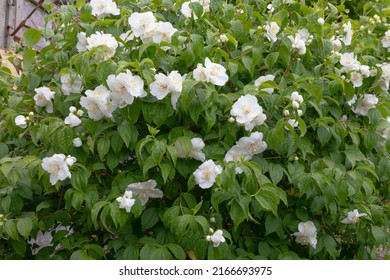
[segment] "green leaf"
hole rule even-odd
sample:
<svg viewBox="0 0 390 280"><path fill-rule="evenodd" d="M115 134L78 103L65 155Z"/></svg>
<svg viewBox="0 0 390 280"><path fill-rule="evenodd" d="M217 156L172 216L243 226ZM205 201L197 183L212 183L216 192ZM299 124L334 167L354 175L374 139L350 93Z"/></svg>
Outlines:
<svg viewBox="0 0 390 280"><path fill-rule="evenodd" d="M283 178L284 168L279 164L269 163L269 173L273 184L277 185L282 179Z"/></svg>
<svg viewBox="0 0 390 280"><path fill-rule="evenodd" d="M33 64L36 58L36 51L31 49L25 49L23 53L23 66L25 70L31 69L30 68Z"/></svg>
<svg viewBox="0 0 390 280"><path fill-rule="evenodd" d="M18 237L17 229L14 220L7 220L4 227L5 231L11 239L17 239Z"/></svg>
<svg viewBox="0 0 390 280"><path fill-rule="evenodd" d="M108 153L110 149L111 143L109 138L100 138L97 143L97 148L98 154L100 159L103 160Z"/></svg>
<svg viewBox="0 0 390 280"><path fill-rule="evenodd" d="M266 67L269 69L271 69L278 59L279 55L279 52L274 52L272 53L271 53L266 57L264 62L265 62Z"/></svg>
<svg viewBox="0 0 390 280"><path fill-rule="evenodd" d="M144 231L151 228L160 220L159 213L160 210L157 208L149 208L145 210L144 210L141 216L141 229L144 233Z"/></svg>
<svg viewBox="0 0 390 280"><path fill-rule="evenodd" d="M183 248L182 247L178 245L173 243L170 243L166 245L176 259L180 260L184 260L186 258L186 254Z"/></svg>
<svg viewBox="0 0 390 280"><path fill-rule="evenodd" d="M353 167L356 165L356 162L361 161L367 161L367 159L364 155L358 148L359 147L351 146L347 146L345 151L344 152L347 158Z"/></svg>
<svg viewBox="0 0 390 280"><path fill-rule="evenodd" d="M27 218L22 218L18 220L17 221L17 229L21 236L22 235L25 239L29 238L30 233L32 229L32 223L31 219Z"/></svg>
<svg viewBox="0 0 390 280"><path fill-rule="evenodd" d="M132 147L134 147L137 141L138 137L138 132L137 128L133 125L119 125L118 128L117 128L120 135L127 148Z"/></svg>
<svg viewBox="0 0 390 280"><path fill-rule="evenodd" d="M258 194L255 195L255 199L259 204L262 209L268 211L272 211L272 212L276 217L277 215L277 207L279 203L279 195L277 190L270 188L261 187L261 189Z"/></svg>
<svg viewBox="0 0 390 280"><path fill-rule="evenodd" d="M40 41L42 34L41 36L41 32L36 29L32 28L28 28L23 34L23 38L27 46L31 48L37 43Z"/></svg>
<svg viewBox="0 0 390 280"><path fill-rule="evenodd" d="M290 251L286 251L288 252L284 252L278 255L278 260L300 260L299 256L294 252Z"/></svg>
<svg viewBox="0 0 390 280"><path fill-rule="evenodd" d="M101 209L105 206L109 204L109 202L107 201L99 201L101 202L97 202L93 207L91 211L91 218L94 225L96 229L98 228L97 219L98 216Z"/></svg>
<svg viewBox="0 0 390 280"><path fill-rule="evenodd" d="M90 256L85 252L82 250L77 250L70 256L70 260L94 260L94 258Z"/></svg>
<svg viewBox="0 0 390 280"><path fill-rule="evenodd" d="M386 239L386 234L383 229L378 226L373 225L371 229L372 233L373 236L377 243L380 244L384 243Z"/></svg>
<svg viewBox="0 0 390 280"><path fill-rule="evenodd" d="M158 163L160 162L164 155L166 151L166 142L164 141L155 140L152 146L151 151L151 156L154 161Z"/></svg>

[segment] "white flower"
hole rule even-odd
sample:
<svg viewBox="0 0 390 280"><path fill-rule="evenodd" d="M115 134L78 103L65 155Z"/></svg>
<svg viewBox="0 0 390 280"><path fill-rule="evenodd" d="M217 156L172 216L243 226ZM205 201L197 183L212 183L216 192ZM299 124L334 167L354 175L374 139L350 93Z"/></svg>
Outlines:
<svg viewBox="0 0 390 280"><path fill-rule="evenodd" d="M111 0L91 0L90 4L92 7L92 15L96 16L99 18L112 14L113 15L119 15L120 11L117 7L116 3Z"/></svg>
<svg viewBox="0 0 390 280"><path fill-rule="evenodd" d="M346 33L344 38L342 40L346 46L352 45L351 44L353 33L353 32L350 20L348 23L343 25L344 31Z"/></svg>
<svg viewBox="0 0 390 280"><path fill-rule="evenodd" d="M222 42L227 42L228 41L228 37L224 34L222 34L221 36L220 34L219 40Z"/></svg>
<svg viewBox="0 0 390 280"><path fill-rule="evenodd" d="M193 138L191 139L192 147L190 157L201 161L205 161L205 154L201 151L205 146L205 144L201 138Z"/></svg>
<svg viewBox="0 0 390 280"><path fill-rule="evenodd" d="M51 113L53 112L53 108L52 99L54 98L55 92L52 91L48 88L44 86L45 87L36 88L35 90L36 94L34 95L34 99L37 106L46 108L47 112Z"/></svg>
<svg viewBox="0 0 390 280"><path fill-rule="evenodd" d="M55 154L51 157L45 157L42 161L42 168L46 171L50 173L50 182L53 186L58 180L62 181L66 179L71 177L71 173L69 172L69 168L66 162L66 158L65 155L61 154Z"/></svg>
<svg viewBox="0 0 390 280"><path fill-rule="evenodd" d="M344 67L339 71L344 72L359 71L360 67L360 63L361 62L357 61L356 57L352 51L351 53L347 53L341 54L340 59L340 64Z"/></svg>
<svg viewBox="0 0 390 280"><path fill-rule="evenodd" d="M77 34L78 41L76 47L79 53L80 52L86 51L88 50L87 47L88 43L87 41L87 37L85 32L81 32Z"/></svg>
<svg viewBox="0 0 390 280"><path fill-rule="evenodd" d="M150 93L154 96L159 100L163 99L167 96L171 89L171 80L164 74L160 73L155 75L155 81L153 82L149 85L150 89Z"/></svg>
<svg viewBox="0 0 390 280"><path fill-rule="evenodd" d="M71 126L71 127L75 127L81 124L81 119L77 116L72 113L68 113L70 114L65 118L64 123Z"/></svg>
<svg viewBox="0 0 390 280"><path fill-rule="evenodd" d="M216 85L221 86L222 86L228 81L228 77L226 73L226 69L221 65L216 63L211 62L209 58L206 58L205 61L205 68L208 69L209 77L210 82Z"/></svg>
<svg viewBox="0 0 390 280"><path fill-rule="evenodd" d="M81 93L82 85L82 80L80 76L78 75L72 75L68 73L64 73L66 74L62 74L60 79L62 84L61 87L61 88L65 95L69 95L71 93Z"/></svg>
<svg viewBox="0 0 390 280"><path fill-rule="evenodd" d="M138 196L141 202L142 206L145 206L149 198L161 198L163 197L163 193L160 189L156 189L157 184L155 180L149 180L145 182L134 183L130 184L126 189L126 190L131 191L136 195Z"/></svg>
<svg viewBox="0 0 390 280"><path fill-rule="evenodd" d="M241 96L234 104L230 112L231 115L236 117L236 123L246 126L246 130L249 131L256 125L260 125L266 120L266 116L263 112L262 107L258 103L256 97L252 95Z"/></svg>
<svg viewBox="0 0 390 280"><path fill-rule="evenodd" d="M341 223L348 224L354 224L358 222L360 217L364 217L368 215L365 213L359 213L357 209L353 209L355 210L348 212L348 214L347 218L343 219L341 222Z"/></svg>
<svg viewBox="0 0 390 280"><path fill-rule="evenodd" d="M82 142L80 138L74 138L72 142L74 147L81 147L82 146Z"/></svg>
<svg viewBox="0 0 390 280"><path fill-rule="evenodd" d="M70 168L77 160L76 158L69 155L68 155L65 160L65 162Z"/></svg>
<svg viewBox="0 0 390 280"><path fill-rule="evenodd" d="M346 103L350 106L354 105L357 100L357 96L355 93L353 97L351 97L353 98Z"/></svg>
<svg viewBox="0 0 390 280"><path fill-rule="evenodd" d="M53 245L52 242L52 238L51 231L46 231L43 233L40 229L37 233L36 238L31 238L27 243L31 245L31 246L35 245L39 247L32 249L32 254L35 255L43 248L45 247L49 247Z"/></svg>
<svg viewBox="0 0 390 280"><path fill-rule="evenodd" d="M317 243L317 230L313 222L311 221L306 221L308 222L303 222L299 223L298 228L298 232L293 233L293 234L296 238L296 242L301 244L304 245L311 245L315 250Z"/></svg>
<svg viewBox="0 0 390 280"><path fill-rule="evenodd" d="M192 15L194 19L195 19L199 18L194 14L189 5L191 3L197 2L201 4L203 7L203 12L209 12L210 8L210 0L190 0L192 1L184 2L181 7L181 12L186 18L190 18Z"/></svg>
<svg viewBox="0 0 390 280"><path fill-rule="evenodd" d="M290 99L292 100L293 106L295 109L294 104L295 101L298 105L297 109L298 108L300 107L298 106L302 104L304 100L302 96L297 92L295 91L291 93ZM295 106L297 106L296 104Z"/></svg>
<svg viewBox="0 0 390 280"><path fill-rule="evenodd" d="M276 42L277 40L276 34L280 31L280 28L276 22L271 22L271 23L265 26L266 33L266 37L271 41Z"/></svg>
<svg viewBox="0 0 390 280"><path fill-rule="evenodd" d="M342 45L341 41L337 38L335 39L333 36L331 39L331 45L332 43L331 47L334 52L338 52L342 49Z"/></svg>
<svg viewBox="0 0 390 280"><path fill-rule="evenodd" d="M244 137L240 138L238 142L236 143L241 149L246 151L251 157L257 154L261 153L267 149L267 144L263 140L263 134L260 132L254 132L248 137Z"/></svg>
<svg viewBox="0 0 390 280"><path fill-rule="evenodd" d="M369 77L370 75L370 67L367 65L360 65L359 70L361 74L365 77Z"/></svg>
<svg viewBox="0 0 390 280"><path fill-rule="evenodd" d="M354 71L352 71L350 76L350 80L352 83L354 88L357 87L358 87L362 86L363 82L363 75L361 73Z"/></svg>
<svg viewBox="0 0 390 280"><path fill-rule="evenodd" d="M15 124L21 128L23 128L23 129L27 127L26 117L25 117L22 115L18 115L15 119Z"/></svg>
<svg viewBox="0 0 390 280"><path fill-rule="evenodd" d="M388 30L387 32L386 30L385 37L381 39L383 40L381 41L384 48L388 48L388 51L390 51L390 30Z"/></svg>
<svg viewBox="0 0 390 280"><path fill-rule="evenodd" d="M112 118L112 113L116 108L109 97L110 97L110 92L103 86L97 86L94 91L90 90L85 91L86 97L81 97L80 101L80 105L84 108L88 110L88 115L91 119L95 120L99 120L106 116L107 117Z"/></svg>
<svg viewBox="0 0 390 280"><path fill-rule="evenodd" d="M297 120L295 119L288 119L287 121L293 128L298 127L299 124ZM286 129L288 129L287 126Z"/></svg>
<svg viewBox="0 0 390 280"><path fill-rule="evenodd" d="M193 76L196 81L210 82L210 75L209 70L205 68L202 64L198 64L196 69L193 72Z"/></svg>
<svg viewBox="0 0 390 280"><path fill-rule="evenodd" d="M223 231L221 230L216 230L212 235L208 235L206 238L207 241L212 242L214 247L218 247L220 244L221 243L225 242L225 238L223 236Z"/></svg>
<svg viewBox="0 0 390 280"><path fill-rule="evenodd" d="M111 90L110 95L113 102L120 108L122 108L128 105L133 103L134 99L133 95L131 94L132 86L131 80L132 76L132 75L128 69L126 73L121 73L116 76L114 75L109 75L107 78L107 84L110 90Z"/></svg>
<svg viewBox="0 0 390 280"><path fill-rule="evenodd" d="M152 12L147 12L141 13L135 12L133 13L132 13L128 20L128 22L135 37L139 37L144 35L155 30L156 26L156 19Z"/></svg>
<svg viewBox="0 0 390 280"><path fill-rule="evenodd" d="M135 203L135 199L132 198L132 191L125 191L124 195L122 197L118 197L116 200L119 204L119 208L124 209L129 213L130 212L132 207Z"/></svg>
<svg viewBox="0 0 390 280"><path fill-rule="evenodd" d="M102 32L96 32L96 33L87 38L87 49L90 50L96 47L103 47L104 49L104 53L97 59L98 61L102 60L106 60L109 59L115 55L116 50L118 46L118 43L114 37L110 34L106 34Z"/></svg>
<svg viewBox="0 0 390 280"><path fill-rule="evenodd" d="M272 81L276 78L275 77L274 75L264 75L266 76L261 76L253 82L256 87L258 87L262 84L267 81ZM272 92L273 94L274 90L273 88L263 88L262 91L265 91L271 94Z"/></svg>
<svg viewBox="0 0 390 280"><path fill-rule="evenodd" d="M127 42L133 40L135 36L134 35L131 30L129 30L126 32L121 34L119 37L122 41L126 43ZM123 43L119 43L120 46L123 46Z"/></svg>
<svg viewBox="0 0 390 280"><path fill-rule="evenodd" d="M170 43L171 42L171 38L174 33L178 31L176 28L174 28L170 22L159 22L156 24L156 28L154 30L152 37L152 41L155 43L159 44L162 42L166 42Z"/></svg>
<svg viewBox="0 0 390 280"><path fill-rule="evenodd" d="M216 165L213 160L207 160L198 167L198 169L193 172L194 177L196 182L200 187L204 189L209 188L215 183L216 179L217 176L222 173L222 168L220 165Z"/></svg>
<svg viewBox="0 0 390 280"><path fill-rule="evenodd" d="M179 75L181 74L177 72L179 71L173 71L169 73L168 78L170 82L169 85L169 87L172 93L171 98L171 103L174 109L176 110L178 98L181 96L182 89L182 85L184 80L186 76L186 74L184 75Z"/></svg>
<svg viewBox="0 0 390 280"><path fill-rule="evenodd" d="M352 111L358 115L367 116L370 109L375 108L378 103L378 99L375 95L371 94L364 94L363 99L362 99L358 101L355 109L352 109Z"/></svg>
<svg viewBox="0 0 390 280"><path fill-rule="evenodd" d="M69 108L69 112L75 114L73 113L77 112L77 108L73 106L70 106Z"/></svg>
<svg viewBox="0 0 390 280"><path fill-rule="evenodd" d="M298 54L302 55L306 53L306 48L305 41L307 41L303 39L299 33L295 34L295 37L294 37L290 35L288 37L292 43L292 48L297 50L298 52Z"/></svg>
<svg viewBox="0 0 390 280"><path fill-rule="evenodd" d="M317 22L319 23L317 24L324 25L325 21L324 18L320 17L322 18L318 18Z"/></svg>

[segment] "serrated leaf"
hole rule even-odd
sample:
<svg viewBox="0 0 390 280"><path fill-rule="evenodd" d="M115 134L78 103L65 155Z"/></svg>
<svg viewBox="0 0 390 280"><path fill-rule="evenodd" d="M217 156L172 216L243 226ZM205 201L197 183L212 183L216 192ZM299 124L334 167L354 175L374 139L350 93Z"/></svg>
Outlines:
<svg viewBox="0 0 390 280"><path fill-rule="evenodd" d="M27 218L22 218L18 220L17 221L17 229L21 236L22 235L25 239L29 238L30 233L32 229L32 223L31 219Z"/></svg>
<svg viewBox="0 0 390 280"><path fill-rule="evenodd" d="M17 229L14 221L12 220L7 220L4 227L5 231L11 239L17 239L18 235Z"/></svg>
<svg viewBox="0 0 390 280"><path fill-rule="evenodd" d="M111 143L109 138L100 138L97 143L97 147L98 153L100 159L103 160L108 153L110 149Z"/></svg>
<svg viewBox="0 0 390 280"><path fill-rule="evenodd" d="M42 36L40 31L39 30L32 28L28 28L23 34L23 38L27 46L31 48L40 41L41 37Z"/></svg>

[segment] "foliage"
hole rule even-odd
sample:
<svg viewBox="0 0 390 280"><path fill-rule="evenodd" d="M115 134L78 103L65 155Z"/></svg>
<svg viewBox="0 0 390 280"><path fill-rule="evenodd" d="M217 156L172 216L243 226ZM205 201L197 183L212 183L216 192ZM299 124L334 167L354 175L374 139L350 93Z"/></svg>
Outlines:
<svg viewBox="0 0 390 280"><path fill-rule="evenodd" d="M390 131L389 63L390 47L385 47L389 1L363 1L357 5L352 1L274 1L248 0L226 1L217 0L194 2L187 6L194 12L188 19L181 10L184 0L117 0L119 14L93 15L91 6L84 0L78 0L50 13L46 19L48 25L25 33L23 46L17 46L17 52L23 54L23 71L20 77L11 78L8 68L0 67L1 120L0 133L0 257L4 259L352 259L376 259L376 249L389 243L390 142L388 138ZM128 20L132 14L152 11L158 22L170 22L176 30L167 40L120 36L133 28ZM115 103L109 79L127 71L141 79L145 91L121 106ZM238 98L248 95L255 96L266 118L250 130L230 113ZM234 145L240 146L252 132L262 132L262 139L250 142L255 145L264 140L267 148L243 158L228 161L225 156ZM111 95L104 102L104 117L92 118L83 102L99 86L104 86ZM70 155L78 161L55 166L69 172L52 184L49 172L55 172L42 166L43 159L56 154ZM201 188L194 173L202 163L202 153L217 166L212 187ZM118 44L111 57L105 43L88 48L79 45L82 31L88 37L99 32L111 35ZM145 203L136 192L124 194L129 184L155 181L163 196L150 197ZM208 79L197 78L196 71L208 68L206 59L226 69L227 83L222 76ZM164 99L154 91L168 89L153 83L169 77L174 70L183 80L176 81L179 90L170 88ZM343 70L342 55L353 52L355 69ZM298 228L308 221L317 230L310 233L311 244L305 243L305 229ZM199 138L206 144L194 155L192 138ZM45 100L34 98L42 87L55 93L52 98L45 90ZM354 208L367 215L354 219L345 219ZM259 85L255 80L268 74L276 77ZM39 51L33 47L43 37L48 45ZM348 22L353 33L352 42L348 43ZM24 116L26 125L14 121L18 115ZM223 230L223 241L219 231L217 242L211 237L218 230ZM306 28L310 37L295 37ZM275 22L281 31L270 30L270 22ZM52 103L53 112L43 105L41 101ZM77 124L66 117L78 117L82 123ZM75 83L79 76L81 80L78 93ZM66 85L66 74L72 82Z"/></svg>

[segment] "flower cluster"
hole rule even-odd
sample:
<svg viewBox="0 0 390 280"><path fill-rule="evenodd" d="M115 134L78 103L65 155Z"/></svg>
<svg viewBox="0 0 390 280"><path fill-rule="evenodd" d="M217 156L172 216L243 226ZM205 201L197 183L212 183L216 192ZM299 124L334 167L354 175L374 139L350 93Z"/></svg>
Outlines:
<svg viewBox="0 0 390 280"><path fill-rule="evenodd" d="M58 180L63 181L67 179L67 178L71 178L71 174L69 170L69 166L70 167L76 162L76 158L71 156L67 156L67 157L63 154L55 154L51 157L46 157L42 160L42 164L41 165L44 170L50 173L50 182L52 185L56 184Z"/></svg>
<svg viewBox="0 0 390 280"><path fill-rule="evenodd" d="M72 105L69 109L69 115L65 118L64 123L71 126L71 127L75 127L81 124L81 121L80 116L81 118L84 114L84 111L80 110L78 110L73 106Z"/></svg>
<svg viewBox="0 0 390 280"><path fill-rule="evenodd" d="M182 75L176 71L172 71L167 75L161 73L155 74L155 81L149 85L151 95L155 96L159 100L163 99L171 92L171 103L174 109L176 110L178 98L180 97L182 89L182 85L186 75Z"/></svg>
<svg viewBox="0 0 390 280"><path fill-rule="evenodd" d="M317 230L313 222L311 221L306 221L308 222L303 222L299 223L298 228L298 232L293 233L293 234L296 238L296 242L301 244L304 245L308 245L308 244L314 248L315 250L317 243Z"/></svg>
<svg viewBox="0 0 390 280"><path fill-rule="evenodd" d="M80 100L80 105L88 111L88 116L92 119L97 121L105 117L111 118L113 112L116 108L116 106L112 100L111 101L110 92L105 86L102 85L97 87L93 91L88 89L85 93L86 96L82 96Z"/></svg>
<svg viewBox="0 0 390 280"><path fill-rule="evenodd" d="M226 70L222 65L215 63L211 62L210 58L206 58L205 60L204 67L202 64L198 64L196 69L193 71L193 75L196 81L210 82L215 85L221 86L225 85L228 80L229 79L227 73L226 75Z"/></svg>
<svg viewBox="0 0 390 280"><path fill-rule="evenodd" d="M117 7L116 3L111 0L91 0L90 4L92 8L92 15L96 16L99 18L109 15L119 15L120 11Z"/></svg>
<svg viewBox="0 0 390 280"><path fill-rule="evenodd" d="M135 12L131 14L128 20L132 32L134 36L141 39L144 43L153 42L159 44L162 42L171 42L171 38L174 33L178 31L175 29L170 22L158 22L152 12L147 12L141 13Z"/></svg>
<svg viewBox="0 0 390 280"><path fill-rule="evenodd" d="M352 107L352 110L355 114L363 116L368 116L368 114L369 110L375 108L379 101L377 97L373 94L364 94L362 98L358 100L356 94L353 99L348 102L350 106L354 105L357 101L357 103L353 109Z"/></svg>
<svg viewBox="0 0 390 280"><path fill-rule="evenodd" d="M261 153L267 149L267 144L263 140L263 134L260 132L254 132L248 137L243 137L238 140L235 145L231 147L231 148L226 154L224 160L226 162L233 161L239 164L245 161L251 160L254 155ZM236 167L236 173L242 173L242 169L240 167Z"/></svg>
<svg viewBox="0 0 390 280"><path fill-rule="evenodd" d="M288 37L290 40L292 44L292 48L296 50L297 50L298 54L302 55L306 53L306 44L310 43L312 39L312 35L310 35L307 29L301 29L294 35L296 36L289 35Z"/></svg>
<svg viewBox="0 0 390 280"><path fill-rule="evenodd" d="M354 87L361 87L363 83L363 77L369 77L374 75L375 73L371 71L369 66L365 65L362 65L357 59L353 52L349 53L340 54L340 63L343 67L340 70L341 73L350 73L350 77L349 79L352 83Z"/></svg>
<svg viewBox="0 0 390 280"><path fill-rule="evenodd" d="M114 56L119 45L115 38L112 35L97 31L96 33L91 35L87 38L86 33L82 32L78 33L77 38L78 36L78 42L76 47L80 53L81 52L95 50L95 58L96 62L107 60Z"/></svg>
<svg viewBox="0 0 390 280"><path fill-rule="evenodd" d="M230 114L234 117L236 117L236 122L241 125L245 126L245 131L252 131L254 127L263 124L266 119L266 115L263 112L263 108L259 105L256 97L252 95L246 95L240 97L233 105Z"/></svg>

